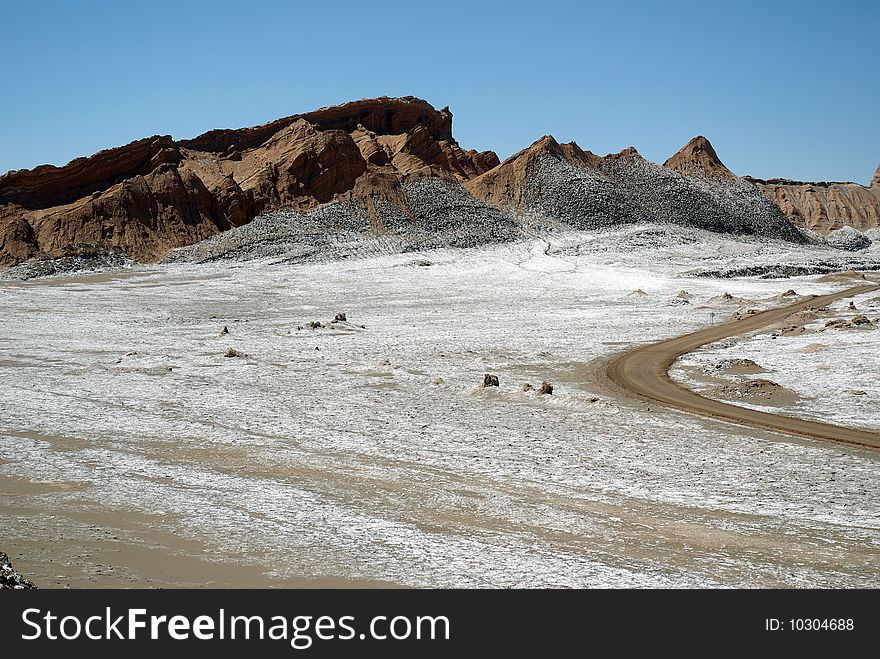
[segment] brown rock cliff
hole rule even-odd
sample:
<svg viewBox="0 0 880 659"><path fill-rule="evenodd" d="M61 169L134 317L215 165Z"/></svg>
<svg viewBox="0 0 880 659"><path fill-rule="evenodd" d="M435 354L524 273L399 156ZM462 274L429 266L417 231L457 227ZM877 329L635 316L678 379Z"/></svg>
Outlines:
<svg viewBox="0 0 880 659"><path fill-rule="evenodd" d="M824 234L848 225L860 231L864 231L880 227L880 187L875 173L875 179L870 187L848 182L804 182L781 179L765 180L745 177L759 186L771 200L775 202L795 226Z"/></svg>

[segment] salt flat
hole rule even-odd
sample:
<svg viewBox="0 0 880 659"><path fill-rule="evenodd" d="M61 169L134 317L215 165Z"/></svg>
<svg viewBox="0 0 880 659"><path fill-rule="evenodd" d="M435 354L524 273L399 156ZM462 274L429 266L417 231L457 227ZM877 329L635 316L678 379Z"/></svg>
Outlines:
<svg viewBox="0 0 880 659"><path fill-rule="evenodd" d="M4 547L18 569L40 585L391 584L414 586L880 586L880 457L874 452L797 439L708 420L611 395L594 377L590 363L633 345L691 331L744 307L783 305L782 292L825 293L843 287L812 276L778 279L692 277L693 270L811 260L817 249L678 230L656 233L633 227L608 232L568 233L482 248L389 254L295 265L265 259L142 267L91 277L0 283L0 458L0 518ZM818 371L796 350L809 336L737 342L737 349L773 371L768 377L803 395L795 413L877 427L879 392L864 378L877 359L880 331L823 333L830 346ZM866 390L865 396L809 397L829 383L826 362L833 366L833 387ZM189 576L162 572L162 563L199 562ZM523 382L555 384L552 397L521 391ZM707 366L726 347L711 347L687 359ZM485 372L499 375L500 388L479 387ZM329 324L342 311L348 321ZM224 357L230 347L245 356ZM309 320L329 327L306 329Z"/></svg>

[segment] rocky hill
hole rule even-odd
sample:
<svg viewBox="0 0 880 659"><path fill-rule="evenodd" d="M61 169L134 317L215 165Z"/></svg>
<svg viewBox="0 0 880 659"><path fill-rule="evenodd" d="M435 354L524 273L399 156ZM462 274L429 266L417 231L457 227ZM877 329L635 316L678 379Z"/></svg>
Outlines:
<svg viewBox="0 0 880 659"><path fill-rule="evenodd" d="M880 167L871 188L849 184L812 184L739 178L725 167L707 139L697 136L661 166L643 159L634 148L601 157L572 143L561 144L548 135L501 163L494 153L462 149L453 137L450 109L438 110L419 98L382 98L329 107L248 128L215 130L185 141L158 135L75 160L62 167L47 165L0 175L0 265L13 265L34 258L43 263L96 257L151 261L167 258L170 251L212 238L205 249L196 248L170 256L200 258L245 252L257 255L274 249L260 232L271 232L289 250L327 250L329 245L372 237L406 250L438 245L472 245L522 236L523 224L549 228L593 228L633 222L662 222L738 234L752 234L798 242L806 240L795 226L826 232L849 223L858 230L880 226ZM245 230L232 231L250 224L259 215L268 219Z"/></svg>
<svg viewBox="0 0 880 659"><path fill-rule="evenodd" d="M236 130L215 130L190 140L175 141L169 136L156 136L75 160L63 167L44 165L31 170L12 171L0 177L0 265L11 265L35 256L52 257L120 251L137 260L156 260L175 247L187 245L249 222L260 213L282 208L304 211L344 198L399 200L399 188L407 180L428 177L454 182L478 175L499 163L495 153L462 150L452 137L452 115L447 108L438 111L423 100L408 97L368 99L285 118L256 127Z"/></svg>
<svg viewBox="0 0 880 659"><path fill-rule="evenodd" d="M551 136L545 136L526 149L516 154L497 167L464 183L465 187L478 198L494 205L532 215L538 221L557 220L576 228L598 228L633 222L662 222L738 234L754 234L799 242L805 239L756 185L738 178L723 165L709 142L703 137L694 138L662 166L647 161L632 147L604 157L582 150L576 143L560 144Z"/></svg>

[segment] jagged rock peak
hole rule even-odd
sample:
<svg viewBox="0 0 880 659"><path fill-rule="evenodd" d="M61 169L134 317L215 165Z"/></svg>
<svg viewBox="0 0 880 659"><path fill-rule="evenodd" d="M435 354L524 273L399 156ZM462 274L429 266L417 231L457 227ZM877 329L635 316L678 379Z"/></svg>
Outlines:
<svg viewBox="0 0 880 659"><path fill-rule="evenodd" d="M551 135L547 134L541 137L528 147L507 158L501 165L507 165L522 158L545 154L571 162L575 162L597 167L601 162L601 158L590 151L581 149L577 142L560 143Z"/></svg>
<svg viewBox="0 0 880 659"><path fill-rule="evenodd" d="M700 135L692 139L674 155L664 162L663 166L684 175L693 176L703 176L729 178L736 178L734 174L723 164L708 139Z"/></svg>
<svg viewBox="0 0 880 659"><path fill-rule="evenodd" d="M602 159L601 157L588 150L584 150L574 141L570 141L572 142L560 144L560 149L569 161L576 161L594 168L598 168L601 165Z"/></svg>
<svg viewBox="0 0 880 659"><path fill-rule="evenodd" d="M878 167L874 174L873 178L871 182L871 187L880 187L880 165L878 165Z"/></svg>
<svg viewBox="0 0 880 659"><path fill-rule="evenodd" d="M553 155L562 155L560 145L556 139L550 134L546 134L534 142L528 147L517 152L505 159L501 164L506 165L518 160L522 157L533 154L546 153Z"/></svg>
<svg viewBox="0 0 880 659"><path fill-rule="evenodd" d="M560 145L558 141L550 134L546 134L534 142L528 149L537 149L558 150Z"/></svg>

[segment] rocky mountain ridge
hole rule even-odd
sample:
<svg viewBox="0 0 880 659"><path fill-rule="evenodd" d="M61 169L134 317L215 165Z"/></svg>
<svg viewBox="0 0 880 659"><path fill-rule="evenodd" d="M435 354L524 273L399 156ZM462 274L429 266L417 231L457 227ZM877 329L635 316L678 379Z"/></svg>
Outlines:
<svg viewBox="0 0 880 659"><path fill-rule="evenodd" d="M464 186L476 197L498 207L525 213L540 222L558 220L573 228L590 229L639 222L669 223L735 234L753 234L803 243L806 238L793 227L780 210L756 186L733 175L720 161L705 137L694 138L662 166L646 161L633 146L601 158L574 143L560 144L551 136L545 136L486 173L465 182Z"/></svg>
<svg viewBox="0 0 880 659"><path fill-rule="evenodd" d="M62 167L47 165L0 175L0 266L14 265L30 259L88 258L107 254L143 261L158 261L172 251L247 224L260 215L281 211L314 240L338 231L403 237L409 246L436 244L440 235L466 245L518 236L523 222L556 227L591 228L631 222L663 222L738 234L753 234L799 242L806 240L795 226L824 233L848 223L860 230L880 226L880 167L870 189L854 184L813 184L736 177L721 161L708 139L698 135L661 166L643 159L633 147L602 157L571 143L561 144L548 135L501 163L495 153L463 149L452 137L452 113L413 97L382 97L333 106L248 128L213 130L187 141L159 135L74 160Z"/></svg>

